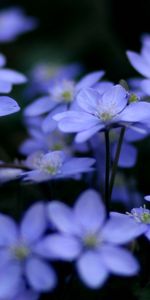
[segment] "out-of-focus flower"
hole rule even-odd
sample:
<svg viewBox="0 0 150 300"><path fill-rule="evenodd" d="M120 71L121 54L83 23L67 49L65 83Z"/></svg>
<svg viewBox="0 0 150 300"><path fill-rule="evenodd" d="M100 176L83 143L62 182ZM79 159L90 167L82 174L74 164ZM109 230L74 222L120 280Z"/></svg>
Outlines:
<svg viewBox="0 0 150 300"><path fill-rule="evenodd" d="M61 131L66 132L73 132L78 133L75 138L76 142L83 142L87 140L97 132L103 130L107 129L111 127L121 126L125 126L130 124L141 123L143 124L147 120L149 119L150 111L150 104L146 102L142 101L138 101L137 97L130 95L121 85L117 85L110 88L105 92L101 95L96 89L92 88L83 89L77 96L77 100L80 110L76 111L71 110L63 113L58 114L52 118L58 121L58 126Z"/></svg>
<svg viewBox="0 0 150 300"><path fill-rule="evenodd" d="M91 288L97 288L102 286L108 277L109 273L126 276L131 276L136 274L139 269L138 263L128 250L123 249L120 245L126 244L144 232L145 227L142 223L140 228L131 218L130 220L112 216L106 221L106 214L104 205L98 193L93 190L88 190L79 196L73 209L58 201L52 201L48 206L48 215L50 220L59 232L46 237L37 247L42 255L45 256L48 252L53 253L56 258L68 261L76 260L76 265L78 273L82 280Z"/></svg>
<svg viewBox="0 0 150 300"><path fill-rule="evenodd" d="M89 74L84 77L77 83L69 79L65 79L64 77L60 80L56 80L56 82L49 87L48 95L40 98L36 100L25 109L24 113L26 117L31 117L38 116L47 113L49 114L44 118L44 120L42 124L43 130L46 132L50 132L56 128L57 126L57 122L52 118L55 114L66 111L70 107L74 107L77 105L75 99L79 91L86 87L90 87L95 85L102 77L104 75L104 71L97 71Z"/></svg>
<svg viewBox="0 0 150 300"><path fill-rule="evenodd" d="M21 35L36 28L38 23L36 19L32 17L27 17L24 13L24 11L20 8L13 7L11 8L5 9L0 12L0 43L4 43L13 41Z"/></svg>
<svg viewBox="0 0 150 300"><path fill-rule="evenodd" d="M24 181L28 181L39 182L51 180L56 179L70 178L83 173L92 171L93 169L92 167L95 162L95 159L86 157L86 158L67 157L63 151L52 151L45 154L41 152L37 152L30 155L25 162L28 167L31 168L31 171L24 172Z"/></svg>
<svg viewBox="0 0 150 300"><path fill-rule="evenodd" d="M57 279L54 271L52 267L41 257L36 253L36 245L41 239L44 234L47 227L46 216L46 208L43 202L38 202L29 209L24 216L21 222L20 227L14 222L14 220L7 216L0 213L0 274L1 282L0 295L0 299L6 299L10 297L14 299L21 299L19 298L13 298L12 296L18 293L20 289L20 282L25 280L32 289L38 292L48 291L54 288L56 284ZM32 300L37 298L31 298Z"/></svg>

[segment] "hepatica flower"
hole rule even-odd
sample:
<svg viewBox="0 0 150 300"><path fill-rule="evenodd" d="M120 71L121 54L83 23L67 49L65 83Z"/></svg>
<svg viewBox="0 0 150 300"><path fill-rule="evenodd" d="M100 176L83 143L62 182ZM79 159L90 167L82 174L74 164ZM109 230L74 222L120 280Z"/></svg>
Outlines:
<svg viewBox="0 0 150 300"><path fill-rule="evenodd" d="M39 182L51 180L56 179L60 179L72 177L82 173L91 171L94 170L90 167L95 163L95 159L91 158L74 158L76 157L71 158L66 156L63 151L52 151L45 154L39 152L32 154L28 157L26 161L26 165L30 167L32 170L24 173L25 178L23 179L26 181L30 181Z"/></svg>
<svg viewBox="0 0 150 300"><path fill-rule="evenodd" d="M4 55L2 54L0 54L0 93L5 94L9 93L12 89L13 84L21 84L26 82L26 77L22 74L14 70L8 69L9 68L4 68L6 61L6 59ZM14 113L20 110L20 108L16 101L11 98L7 96L0 96L0 116L3 116L8 115L12 113Z"/></svg>
<svg viewBox="0 0 150 300"><path fill-rule="evenodd" d="M57 127L57 123L52 118L54 114L64 111L68 110L68 107L75 105L74 103L75 98L77 94L82 88L92 86L99 80L101 79L105 72L101 71L96 71L98 72L93 72L89 74L84 77L77 83L76 83L72 80L64 78L66 77L59 79L61 80L56 80L52 86L50 86L49 91L47 91L48 95L40 98L35 101L31 104L25 109L25 116L31 117L41 115L47 113L49 113L44 120L42 126L44 131L49 132L53 130Z"/></svg>
<svg viewBox="0 0 150 300"><path fill-rule="evenodd" d="M59 129L64 132L73 132L78 133L75 138L76 142L83 142L87 140L97 132L115 126L124 126L128 124L142 123L148 119L150 115L150 104L145 102L138 101L135 95L131 95L120 85L115 86L111 87L103 94L99 93L97 89L91 88L82 89L77 96L77 102L80 107L80 111L69 111L55 115L57 116L52 117L59 122L58 125Z"/></svg>
<svg viewBox="0 0 150 300"><path fill-rule="evenodd" d="M37 245L37 249L44 257L48 252L53 253L55 258L70 261L75 260L78 273L85 284L91 288L97 288L102 286L110 274L129 276L137 274L139 266L136 260L128 250L122 248L121 245L128 243L143 232L143 225L139 228L133 220L122 219L119 217L111 217L107 222L105 207L98 193L93 190L87 190L78 198L73 208L73 209L58 201L52 201L48 206L48 213L49 219L58 231L59 232L46 237L42 242Z"/></svg>
<svg viewBox="0 0 150 300"><path fill-rule="evenodd" d="M41 257L36 253L36 245L41 239L44 234L47 227L45 206L42 202L38 202L29 209L24 216L19 227L14 221L14 220L7 216L0 213L0 273L1 283L0 294L0 298L5 299L9 296L13 295L19 291L20 285L20 281L24 281L34 290L38 292L48 291L54 288L56 284L56 276L54 271L52 267Z"/></svg>
<svg viewBox="0 0 150 300"><path fill-rule="evenodd" d="M21 8L17 8L13 7L11 8L5 9L0 12L0 42L3 43L14 41L17 37L24 33L32 30L36 28L37 26L37 21L35 18L31 17L26 17L23 10Z"/></svg>

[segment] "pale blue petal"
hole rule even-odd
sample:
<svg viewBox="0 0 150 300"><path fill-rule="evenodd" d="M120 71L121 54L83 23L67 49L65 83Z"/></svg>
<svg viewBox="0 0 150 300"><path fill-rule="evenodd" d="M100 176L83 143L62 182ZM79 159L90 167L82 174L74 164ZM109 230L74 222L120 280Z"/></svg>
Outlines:
<svg viewBox="0 0 150 300"><path fill-rule="evenodd" d="M84 88L91 87L104 76L105 72L103 71L96 71L91 73L90 73L85 76L80 80L76 86L76 90L77 92L82 89Z"/></svg>
<svg viewBox="0 0 150 300"><path fill-rule="evenodd" d="M40 115L48 112L56 106L56 103L51 101L51 98L47 96L43 97L42 97L36 100L28 106L27 107L24 111L25 116L38 116Z"/></svg>
<svg viewBox="0 0 150 300"><path fill-rule="evenodd" d="M77 220L84 232L91 233L98 231L101 227L106 217L105 207L102 201L100 196L96 191L92 190L89 189L82 193L77 200L77 201L74 207L74 210L76 217Z"/></svg>
<svg viewBox="0 0 150 300"><path fill-rule="evenodd" d="M12 84L8 82L1 80L0 83L0 93L9 93L10 92L12 88Z"/></svg>
<svg viewBox="0 0 150 300"><path fill-rule="evenodd" d="M44 257L49 258L53 258L61 260L71 261L75 259L80 255L82 248L82 243L79 239L72 236L60 234L51 234L42 240L37 246L37 250L41 250L37 252Z"/></svg>
<svg viewBox="0 0 150 300"><path fill-rule="evenodd" d="M134 166L136 162L137 156L137 151L135 147L131 145L124 143L123 142L121 149L120 158L119 156L118 166L124 168L129 168ZM115 157L115 155L117 146L116 143L112 149L113 160Z"/></svg>
<svg viewBox="0 0 150 300"><path fill-rule="evenodd" d="M77 96L77 101L79 106L85 111L91 114L94 114L96 111L98 106L99 100L101 97L97 90L91 88L88 88L81 90Z"/></svg>
<svg viewBox="0 0 150 300"><path fill-rule="evenodd" d="M35 204L31 206L31 207L25 214L22 220L20 229L21 237L21 238L29 243L32 243L38 240L42 235L45 231L47 226L46 217L46 207L43 202L39 202Z"/></svg>
<svg viewBox="0 0 150 300"><path fill-rule="evenodd" d="M106 246L102 247L101 252L100 252L102 256L103 262L110 272L114 273L112 274L127 276L133 276L137 274L139 270L139 264L137 261L130 252L124 249L118 247L114 247L110 245L108 246Z"/></svg>
<svg viewBox="0 0 150 300"><path fill-rule="evenodd" d="M34 290L39 292L52 290L56 285L57 281L56 275L54 271L51 266L46 263L41 259L35 258L31 258L27 260L25 267L25 272L29 283Z"/></svg>
<svg viewBox="0 0 150 300"><path fill-rule="evenodd" d="M87 113L85 113L75 112L73 117L69 116L67 118L67 116L61 120L60 121L58 124L59 129L63 131L64 132L76 132L89 129L99 124L99 120L98 118Z"/></svg>
<svg viewBox="0 0 150 300"><path fill-rule="evenodd" d="M0 283L1 281L0 290L0 299L4 299L11 298L16 293L19 288L20 283L21 271L20 265L16 263L10 263L4 266L4 267L0 269Z"/></svg>
<svg viewBox="0 0 150 300"><path fill-rule="evenodd" d="M71 159L67 162L65 162L61 169L62 173L62 176L66 176L76 174L76 173L87 172L90 168L95 163L95 159L91 158L73 158Z"/></svg>
<svg viewBox="0 0 150 300"><path fill-rule="evenodd" d="M19 111L20 109L20 108L16 101L9 97L3 96L1 96L0 99L0 116L3 116L11 114Z"/></svg>
<svg viewBox="0 0 150 300"><path fill-rule="evenodd" d="M118 117L120 122L143 122L147 120L149 120L150 112L150 103L145 102L143 101L139 101L141 102L132 103L127 106L122 113L120 113ZM117 121L117 118L116 119Z"/></svg>
<svg viewBox="0 0 150 300"><path fill-rule="evenodd" d="M150 77L150 66L142 55L138 54L135 52L131 51L127 51L127 56L131 64L138 72L144 76L148 77L149 79Z"/></svg>
<svg viewBox="0 0 150 300"><path fill-rule="evenodd" d="M77 262L77 268L79 275L85 284L89 287L95 289L93 288L98 288L102 286L105 282L108 276L108 270L103 263L103 261L98 253L94 253L94 252L91 251L84 253L79 259Z"/></svg>
<svg viewBox="0 0 150 300"><path fill-rule="evenodd" d="M8 82L14 84L21 84L26 82L27 80L27 78L25 77L26 76L16 71L9 69L0 69L0 80Z"/></svg>
<svg viewBox="0 0 150 300"><path fill-rule="evenodd" d="M1 214L0 215L0 246L6 246L13 245L18 239L18 228L16 223L9 217L5 215Z"/></svg>
<svg viewBox="0 0 150 300"><path fill-rule="evenodd" d="M101 235L103 240L114 244L124 244L128 243L133 240L140 236L140 235L144 234L147 228L148 227L144 225L146 224L138 223L133 219L126 215L121 214L117 213L111 213L110 219L108 221L102 230Z"/></svg>
<svg viewBox="0 0 150 300"><path fill-rule="evenodd" d="M140 86L144 92L148 95L150 95L150 79L144 79L146 80L141 80Z"/></svg>
<svg viewBox="0 0 150 300"><path fill-rule="evenodd" d="M89 139L95 134L99 131L103 129L104 127L104 125L103 124L99 124L95 126L90 129L82 131L82 132L77 133L77 134L75 138L75 140L77 143L81 143L85 142Z"/></svg>

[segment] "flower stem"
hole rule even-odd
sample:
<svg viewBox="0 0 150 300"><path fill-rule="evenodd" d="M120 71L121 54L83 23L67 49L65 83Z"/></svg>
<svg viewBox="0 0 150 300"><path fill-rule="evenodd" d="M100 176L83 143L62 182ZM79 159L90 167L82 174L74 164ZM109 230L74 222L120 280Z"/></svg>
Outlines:
<svg viewBox="0 0 150 300"><path fill-rule="evenodd" d="M109 179L110 163L110 145L109 136L109 132L107 129L105 132L105 146L106 150L105 165L105 202L107 214L107 216L109 216L109 212L110 208L109 209L110 203L110 199L109 195L110 197L109 188Z"/></svg>
<svg viewBox="0 0 150 300"><path fill-rule="evenodd" d="M115 157L112 168L110 180L109 191L109 198L111 199L114 183L115 182L115 178L117 170L118 163L121 150L121 148L122 144L125 131L125 127L124 126L121 130L119 138L117 147Z"/></svg>

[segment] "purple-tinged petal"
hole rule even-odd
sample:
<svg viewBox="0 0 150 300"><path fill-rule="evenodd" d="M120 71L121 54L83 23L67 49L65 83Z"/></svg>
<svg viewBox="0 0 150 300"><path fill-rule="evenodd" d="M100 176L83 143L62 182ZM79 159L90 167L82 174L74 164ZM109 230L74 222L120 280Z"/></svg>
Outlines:
<svg viewBox="0 0 150 300"><path fill-rule="evenodd" d="M96 72L92 72L88 74L81 79L76 86L76 90L77 92L82 89L84 88L91 87L104 76L105 72L103 71L94 71Z"/></svg>
<svg viewBox="0 0 150 300"><path fill-rule="evenodd" d="M73 158L71 159L67 162L65 162L61 169L62 171L62 175L66 176L76 174L76 173L87 172L90 168L95 162L95 159L91 158Z"/></svg>
<svg viewBox="0 0 150 300"><path fill-rule="evenodd" d="M57 125L57 123L55 119L53 119L53 115L54 116L59 113L63 112L67 110L67 106L65 105L60 105L54 109L53 110L53 111L49 113L47 117L46 117L42 123L42 128L44 132L48 133L56 129Z"/></svg>
<svg viewBox="0 0 150 300"><path fill-rule="evenodd" d="M18 237L18 229L16 223L9 217L5 215L1 214L0 215L0 244L1 248L3 246L13 245L17 241Z"/></svg>
<svg viewBox="0 0 150 300"><path fill-rule="evenodd" d="M69 207L65 204L58 201L52 201L48 206L48 215L49 219L58 230L64 233L69 234L74 234L78 232L78 226L76 222L74 214L71 208Z"/></svg>
<svg viewBox="0 0 150 300"><path fill-rule="evenodd" d="M1 80L0 83L0 93L9 93L10 92L12 88L12 84L8 82L4 81Z"/></svg>
<svg viewBox="0 0 150 300"><path fill-rule="evenodd" d="M127 106L122 113L120 113L118 117L120 121L125 122L143 122L147 120L149 120L150 112L150 103L149 103L142 101L140 102L132 103Z"/></svg>
<svg viewBox="0 0 150 300"><path fill-rule="evenodd" d="M42 97L36 100L28 106L27 107L24 111L25 116L38 116L40 115L48 112L56 106L56 103L51 101L51 98L47 96L43 97Z"/></svg>
<svg viewBox="0 0 150 300"><path fill-rule="evenodd" d="M131 64L138 72L144 76L148 77L149 79L150 75L150 66L145 59L141 55L136 53L136 52L131 51L127 51L127 56Z"/></svg>
<svg viewBox="0 0 150 300"><path fill-rule="evenodd" d="M16 101L9 97L5 96L1 96L0 99L0 116L3 116L11 114L19 111L20 109L20 108Z"/></svg>
<svg viewBox="0 0 150 300"><path fill-rule="evenodd" d="M74 114L72 114L72 117L70 114L62 119L60 121L58 124L59 129L64 132L76 132L84 130L86 130L99 124L99 122L100 122L98 118L89 114L82 112L74 112Z"/></svg>
<svg viewBox="0 0 150 300"><path fill-rule="evenodd" d="M42 235L45 231L47 226L46 217L46 208L44 204L44 203L39 202L31 206L31 207L25 214L21 223L20 231L21 235L21 238L29 243L32 243L38 240Z"/></svg>
<svg viewBox="0 0 150 300"><path fill-rule="evenodd" d="M51 290L56 286L57 280L56 275L54 271L51 266L46 263L41 259L35 258L31 258L26 261L25 270L26 275L29 283L34 290L39 292L42 291L47 291Z"/></svg>
<svg viewBox="0 0 150 300"><path fill-rule="evenodd" d="M110 219L108 221L102 230L101 235L103 240L110 243L117 244L125 244L135 239L141 235L144 234L147 228L147 226L145 226L145 224L134 222L136 221L126 215L121 214L117 213L111 213Z"/></svg>
<svg viewBox="0 0 150 300"><path fill-rule="evenodd" d="M148 195L144 197L145 200L149 202L150 202L150 195Z"/></svg>
<svg viewBox="0 0 150 300"><path fill-rule="evenodd" d="M77 96L77 101L79 106L86 112L87 112L91 114L95 114L99 101L99 100L101 97L97 90L91 88L88 88L81 90Z"/></svg>
<svg viewBox="0 0 150 300"><path fill-rule="evenodd" d="M21 269L19 264L15 263L9 263L4 266L4 267L0 269L0 280L1 284L0 293L0 299L12 299L12 296L14 296L19 287L20 283Z"/></svg>
<svg viewBox="0 0 150 300"><path fill-rule="evenodd" d="M144 79L146 80L141 80L140 87L142 89L145 94L150 95L150 79Z"/></svg>
<svg viewBox="0 0 150 300"><path fill-rule="evenodd" d="M111 82L107 81L102 81L104 82L97 83L95 87L99 94L101 95L109 89L115 85Z"/></svg>
<svg viewBox="0 0 150 300"><path fill-rule="evenodd" d="M80 255L82 248L82 244L79 240L79 239L72 236L60 234L51 234L42 240L37 246L37 250L40 250L39 254L47 258L53 258L62 260L71 261L75 259Z"/></svg>
<svg viewBox="0 0 150 300"><path fill-rule="evenodd" d="M24 172L23 174L24 176L23 181L27 181L40 182L46 181L51 179L52 177L51 175L45 172L44 172L37 170L33 170L35 171Z"/></svg>
<svg viewBox="0 0 150 300"><path fill-rule="evenodd" d="M103 261L98 253L95 253L91 251L87 251L89 252L86 252L81 256L77 262L77 268L79 275L85 284L89 287L95 289L93 288L98 288L102 286L105 282L108 276L108 270L103 263Z"/></svg>
<svg viewBox="0 0 150 300"><path fill-rule="evenodd" d="M0 80L1 80L14 84L21 84L26 82L27 80L27 78L25 77L26 76L16 71L9 69L0 69Z"/></svg>
<svg viewBox="0 0 150 300"><path fill-rule="evenodd" d="M104 127L104 125L102 124L98 125L97 125L91 128L92 129L85 130L81 132L77 133L76 138L75 136L75 141L78 143L82 143L86 141L99 131L103 129Z"/></svg>
<svg viewBox="0 0 150 300"><path fill-rule="evenodd" d="M134 166L136 162L137 156L137 151L135 147L131 145L124 143L123 142L121 149L121 151L119 159L118 166L124 168L129 168ZM112 150L113 158L114 160L115 156L117 145L115 144Z"/></svg>
<svg viewBox="0 0 150 300"><path fill-rule="evenodd" d="M4 67L6 63L6 58L1 52L0 54L0 68Z"/></svg>
<svg viewBox="0 0 150 300"><path fill-rule="evenodd" d="M105 208L100 196L96 191L92 190L87 190L80 195L74 207L74 211L78 222L83 230L90 234L99 230L103 223L105 219L106 215Z"/></svg>
<svg viewBox="0 0 150 300"><path fill-rule="evenodd" d="M115 115L121 112L125 107L127 105L128 97L127 91L120 85L116 85L108 89L99 100L99 104L98 111L101 113L110 111L112 115Z"/></svg>
<svg viewBox="0 0 150 300"><path fill-rule="evenodd" d="M114 247L109 245L110 246L103 246L100 253L101 253L103 262L110 272L114 273L112 274L127 276L133 276L137 274L139 270L139 264L137 261L130 252L124 249L118 247Z"/></svg>
<svg viewBox="0 0 150 300"><path fill-rule="evenodd" d="M145 235L149 241L150 239L150 228L148 227L146 228L148 229L146 233L145 234Z"/></svg>

